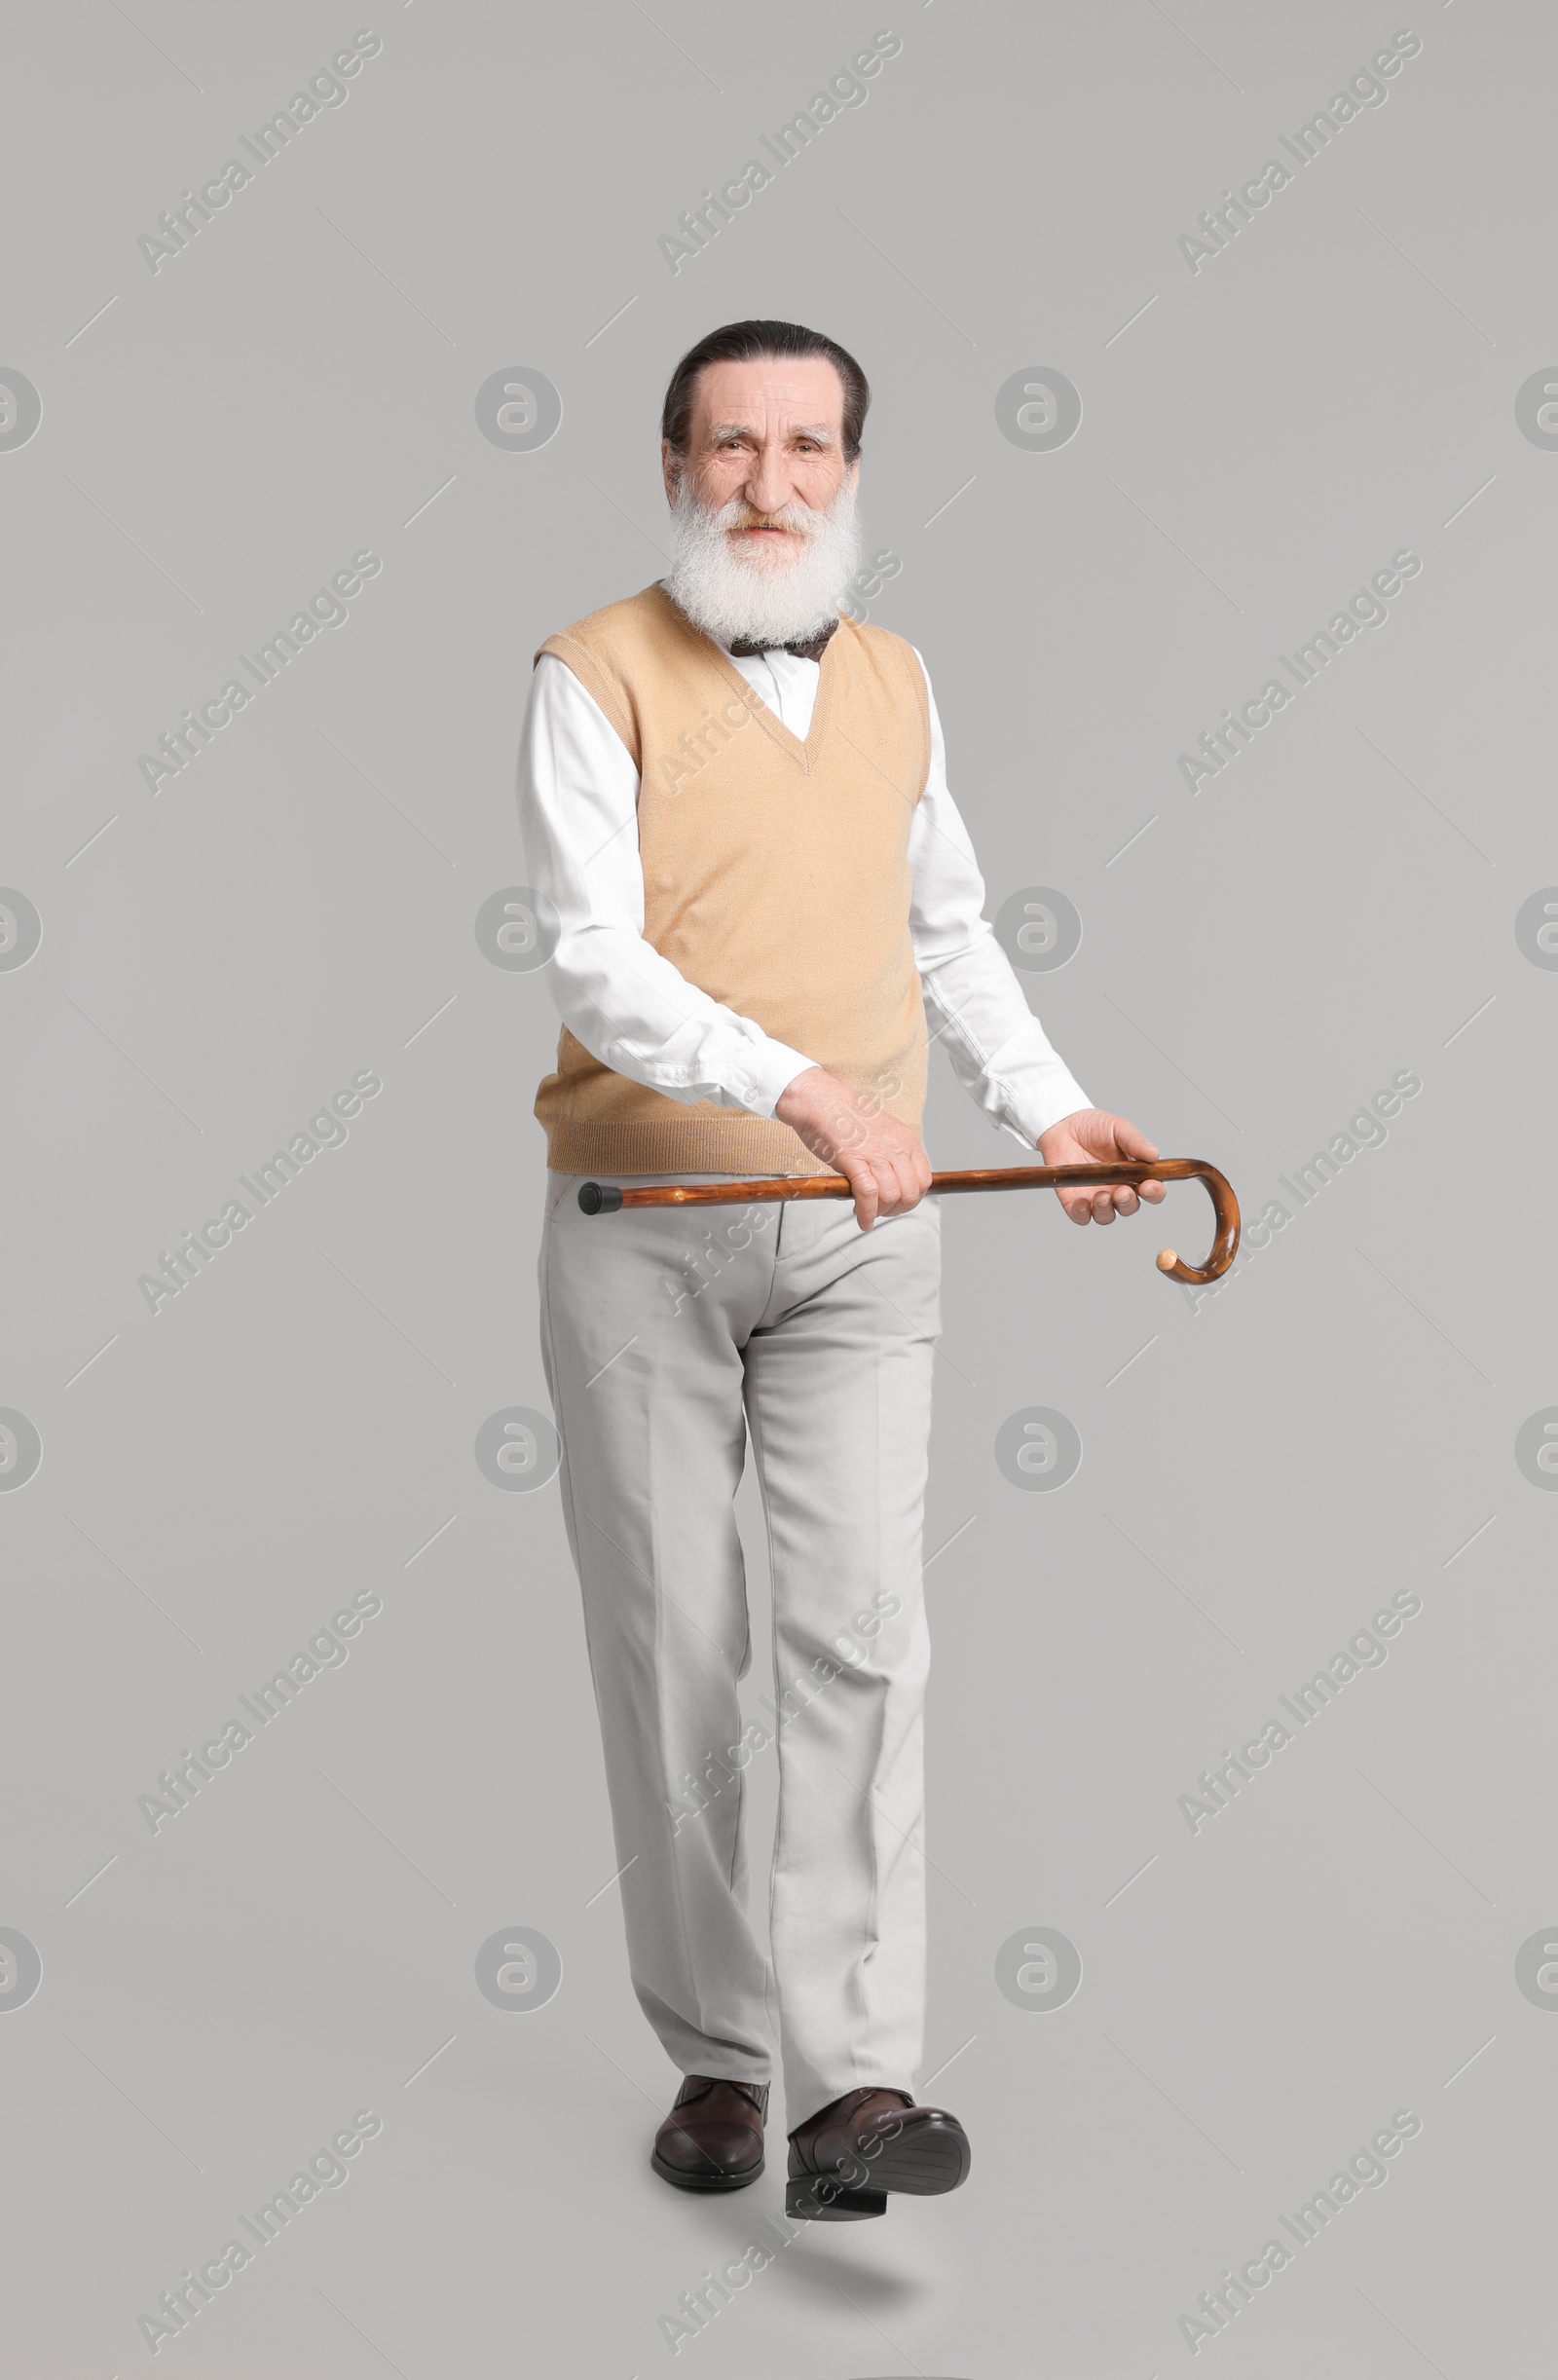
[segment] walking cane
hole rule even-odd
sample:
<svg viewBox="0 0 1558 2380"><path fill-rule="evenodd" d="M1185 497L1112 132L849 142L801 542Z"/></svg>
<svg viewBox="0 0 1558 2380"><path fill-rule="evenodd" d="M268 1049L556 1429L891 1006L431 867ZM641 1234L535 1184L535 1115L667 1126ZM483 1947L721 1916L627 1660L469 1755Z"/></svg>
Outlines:
<svg viewBox="0 0 1558 2380"><path fill-rule="evenodd" d="M1136 1186L1149 1180L1203 1180L1212 1201L1217 1234L1205 1267L1186 1264L1172 1247L1161 1250L1155 1261L1167 1278L1186 1283L1206 1285L1227 1272L1238 1248L1241 1226L1240 1209L1231 1184L1215 1167L1198 1159L1162 1159L1152 1163L1080 1164L934 1172L929 1187L931 1194L1092 1185ZM580 1185L577 1204L585 1214L612 1213L624 1209L712 1206L798 1199L853 1199L853 1187L843 1176L826 1175L706 1183L669 1183L624 1189L591 1180Z"/></svg>

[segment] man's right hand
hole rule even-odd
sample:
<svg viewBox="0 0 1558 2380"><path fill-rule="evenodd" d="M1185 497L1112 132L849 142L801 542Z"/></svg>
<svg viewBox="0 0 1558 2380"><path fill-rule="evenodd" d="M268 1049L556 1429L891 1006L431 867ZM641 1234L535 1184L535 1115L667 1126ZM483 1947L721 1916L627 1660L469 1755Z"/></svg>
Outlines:
<svg viewBox="0 0 1558 2380"><path fill-rule="evenodd" d="M783 1092L774 1114L796 1132L809 1150L851 1182L857 1222L863 1231L872 1229L878 1214L889 1215L911 1210L927 1193L933 1171L919 1133L885 1112L877 1098L855 1091L819 1065L798 1074Z"/></svg>

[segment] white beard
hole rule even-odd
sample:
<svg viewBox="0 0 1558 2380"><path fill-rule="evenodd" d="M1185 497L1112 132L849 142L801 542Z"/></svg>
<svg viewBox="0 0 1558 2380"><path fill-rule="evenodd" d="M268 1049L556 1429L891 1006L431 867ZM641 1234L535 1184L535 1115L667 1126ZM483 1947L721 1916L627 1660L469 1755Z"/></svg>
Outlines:
<svg viewBox="0 0 1558 2380"><path fill-rule="evenodd" d="M687 476L684 475L672 509L673 562L664 583L674 600L692 622L723 645L742 639L779 646L809 639L836 619L849 582L859 566L859 532L852 489L844 482L831 509L818 511L797 502L763 518L802 534L805 542L794 559L746 554L731 544L727 532L754 509L742 499L713 509L698 504Z"/></svg>

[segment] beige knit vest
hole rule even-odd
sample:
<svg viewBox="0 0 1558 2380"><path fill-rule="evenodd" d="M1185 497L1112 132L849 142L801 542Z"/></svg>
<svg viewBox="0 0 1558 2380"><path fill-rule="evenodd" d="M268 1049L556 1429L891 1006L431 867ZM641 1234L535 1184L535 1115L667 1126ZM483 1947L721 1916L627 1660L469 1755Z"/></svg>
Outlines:
<svg viewBox="0 0 1558 2380"><path fill-rule="evenodd" d="M695 628L658 584L551 636L538 651L562 659L597 702L639 768L638 834L645 884L645 938L691 983L919 1130L926 1085L926 1024L909 932L909 827L928 775L930 741L926 680L911 647L887 631L843 618L823 652L811 730L803 743L790 732L715 643ZM788 1125L705 1099L690 1105L636 1082L598 1061L565 1026L555 1071L539 1084L534 1110L546 1131L549 1168L563 1172L813 1174L830 1171Z"/></svg>

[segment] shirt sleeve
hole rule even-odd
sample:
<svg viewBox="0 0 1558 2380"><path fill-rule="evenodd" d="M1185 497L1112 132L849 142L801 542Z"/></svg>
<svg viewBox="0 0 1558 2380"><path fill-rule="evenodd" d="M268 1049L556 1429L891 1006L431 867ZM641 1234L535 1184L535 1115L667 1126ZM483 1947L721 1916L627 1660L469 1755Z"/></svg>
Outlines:
<svg viewBox="0 0 1558 2380"><path fill-rule="evenodd" d="M637 832L639 777L631 757L591 695L558 656L544 653L537 664L521 737L517 777L519 816L533 889L546 898L557 912L559 935L550 969L556 1005L566 1025L594 1057L616 1072L689 1105L707 1099L770 1118L787 1085L816 1061L766 1035L760 1026L698 989L644 938L645 893Z"/></svg>
<svg viewBox="0 0 1558 2380"><path fill-rule="evenodd" d="M932 753L926 786L915 811L909 839L913 887L910 920L915 959L921 977L931 1038L943 1041L955 1074L985 1114L1029 1148L1059 1120L1093 1104L1051 1045L992 927L983 916L984 889L969 835L946 785L944 736L927 672Z"/></svg>

